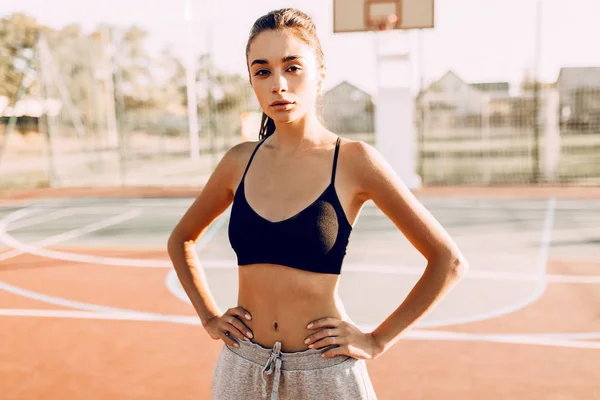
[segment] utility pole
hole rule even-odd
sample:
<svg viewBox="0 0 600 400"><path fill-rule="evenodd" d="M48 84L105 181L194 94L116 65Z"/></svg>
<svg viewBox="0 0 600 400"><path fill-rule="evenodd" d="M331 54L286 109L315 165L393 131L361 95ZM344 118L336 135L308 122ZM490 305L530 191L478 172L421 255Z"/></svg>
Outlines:
<svg viewBox="0 0 600 400"><path fill-rule="evenodd" d="M540 96L540 76L539 72L540 66L541 38L541 24L542 4L541 0L537 0L536 5L535 41L534 71L533 104L533 137L534 141L533 145L532 168L532 179L533 183L540 183L540 144L540 128L539 124Z"/></svg>
<svg viewBox="0 0 600 400"><path fill-rule="evenodd" d="M191 0L185 0L184 13L184 17L186 25L187 35L187 51L186 74L187 97L188 113L189 138L190 146L190 158L193 163L199 162L199 135L197 105L196 80L196 60L194 48L193 31L192 32L193 13Z"/></svg>

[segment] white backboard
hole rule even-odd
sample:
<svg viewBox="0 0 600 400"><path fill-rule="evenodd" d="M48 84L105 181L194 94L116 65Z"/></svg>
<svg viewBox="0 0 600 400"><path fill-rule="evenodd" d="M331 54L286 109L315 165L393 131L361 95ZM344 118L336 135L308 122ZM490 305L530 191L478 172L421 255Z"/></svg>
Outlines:
<svg viewBox="0 0 600 400"><path fill-rule="evenodd" d="M371 24L390 14L394 14L398 19L397 23L391 28L396 29L412 29L433 28L434 24L434 0L333 0L334 33L351 32L361 32L375 30L378 28Z"/></svg>

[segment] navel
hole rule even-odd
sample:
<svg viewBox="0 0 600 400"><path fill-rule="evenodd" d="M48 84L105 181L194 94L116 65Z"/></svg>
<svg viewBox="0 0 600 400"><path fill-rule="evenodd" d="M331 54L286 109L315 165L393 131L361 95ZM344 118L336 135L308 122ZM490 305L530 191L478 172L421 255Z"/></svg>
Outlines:
<svg viewBox="0 0 600 400"><path fill-rule="evenodd" d="M273 322L273 327L276 332L278 329L278 322L276 321Z"/></svg>

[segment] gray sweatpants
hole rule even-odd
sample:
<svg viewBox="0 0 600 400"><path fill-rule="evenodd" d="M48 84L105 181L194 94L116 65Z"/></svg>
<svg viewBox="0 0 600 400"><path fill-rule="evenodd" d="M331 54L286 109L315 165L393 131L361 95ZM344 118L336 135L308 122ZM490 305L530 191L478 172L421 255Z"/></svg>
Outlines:
<svg viewBox="0 0 600 400"><path fill-rule="evenodd" d="M367 371L365 360L359 360L352 357L338 355L330 358L322 358L321 354L333 346L290 353L281 352L281 342L276 342L272 349L264 347L247 339L241 340L234 338L241 346L238 348L224 344L215 366L212 382L212 400L377 400L374 390Z"/></svg>

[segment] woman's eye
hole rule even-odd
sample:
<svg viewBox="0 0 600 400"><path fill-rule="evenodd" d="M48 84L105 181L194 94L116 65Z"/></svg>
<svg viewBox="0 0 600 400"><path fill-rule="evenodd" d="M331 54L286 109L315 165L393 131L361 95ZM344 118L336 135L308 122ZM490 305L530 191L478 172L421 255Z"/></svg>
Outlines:
<svg viewBox="0 0 600 400"><path fill-rule="evenodd" d="M292 72L296 72L301 70L301 68L296 66L292 66L288 69L292 71Z"/></svg>
<svg viewBox="0 0 600 400"><path fill-rule="evenodd" d="M266 74L267 73L269 72L266 70L258 70L255 74L255 76L261 76Z"/></svg>

